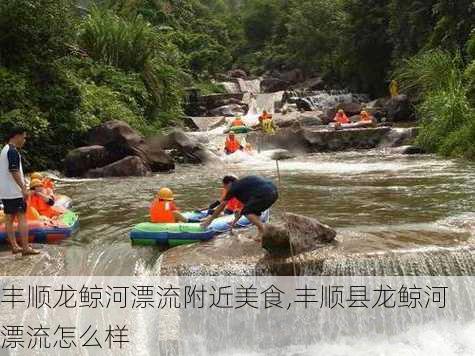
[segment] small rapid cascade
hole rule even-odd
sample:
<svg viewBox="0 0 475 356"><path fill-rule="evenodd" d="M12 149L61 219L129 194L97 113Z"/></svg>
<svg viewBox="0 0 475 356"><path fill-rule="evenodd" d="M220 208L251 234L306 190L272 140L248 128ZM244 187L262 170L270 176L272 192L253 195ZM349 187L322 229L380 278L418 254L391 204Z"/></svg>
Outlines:
<svg viewBox="0 0 475 356"><path fill-rule="evenodd" d="M350 93L346 91L340 91L334 90L332 91L323 91L307 92L291 91L289 95L292 101L301 100L305 102L309 105L311 109L316 111L319 110L324 111L342 104L357 103L363 103L369 101L369 97L364 94L360 94Z"/></svg>

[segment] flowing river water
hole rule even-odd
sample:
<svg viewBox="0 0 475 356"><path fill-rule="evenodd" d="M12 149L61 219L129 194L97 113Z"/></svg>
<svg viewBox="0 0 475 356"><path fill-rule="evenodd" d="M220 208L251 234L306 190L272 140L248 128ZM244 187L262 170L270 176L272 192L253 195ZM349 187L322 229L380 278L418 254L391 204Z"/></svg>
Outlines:
<svg viewBox="0 0 475 356"><path fill-rule="evenodd" d="M429 155L406 156L389 154L382 150L303 155L291 160L280 161L281 197L272 214L273 221L278 221L281 212L292 212L316 218L338 230L338 243L337 252L323 270L310 267L301 272L307 274L401 274L410 273L433 274L473 274L475 267L473 250L475 219L474 209L475 177L474 165L466 162L440 159ZM73 237L59 245L43 245L41 256L28 258L14 257L3 247L0 253L0 275L151 275L159 273L160 248L132 246L127 236L132 226L147 219L149 203L160 186L168 186L175 190L177 205L183 210L205 207L219 196L220 179L224 173L230 172L240 175L257 174L278 180L275 162L265 152L237 163L215 163L205 166L180 165L173 174L160 174L152 177L91 180L66 180L59 183L56 190L73 198L74 208L80 215L80 229ZM388 262L377 262L367 256L390 255L401 252L421 257L430 253L429 262L412 258L406 261L402 258ZM205 246L213 254L213 241ZM356 253L360 261L356 263L352 260ZM236 237L224 236L217 239L232 239Z"/></svg>

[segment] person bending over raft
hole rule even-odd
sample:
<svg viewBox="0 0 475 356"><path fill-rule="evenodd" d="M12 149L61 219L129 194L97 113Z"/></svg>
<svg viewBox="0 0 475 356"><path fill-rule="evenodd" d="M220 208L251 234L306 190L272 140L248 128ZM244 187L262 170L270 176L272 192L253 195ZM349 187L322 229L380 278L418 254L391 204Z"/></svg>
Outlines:
<svg viewBox="0 0 475 356"><path fill-rule="evenodd" d="M272 181L258 176L248 176L232 183L226 195L221 203L212 215L203 221L201 225L207 227L223 212L227 204L231 199L236 198L245 205L239 214L237 214L231 225L231 230L243 214L253 224L257 227L259 233L257 238L261 238L265 229L265 225L261 222L260 217L262 213L270 208L278 200L278 192L277 188Z"/></svg>
<svg viewBox="0 0 475 356"><path fill-rule="evenodd" d="M243 150L243 148L239 141L236 137L234 133L234 132L231 131L228 135L225 142L225 146L224 150L227 155L231 154L239 150Z"/></svg>
<svg viewBox="0 0 475 356"><path fill-rule="evenodd" d="M214 213L214 209L222 203L232 184L239 179L233 175L228 175L223 178L222 182L223 186L222 190L221 199L211 204L208 208L208 215L212 215ZM224 215L229 215L234 214L241 211L244 206L238 199L232 197L227 203L224 210Z"/></svg>
<svg viewBox="0 0 475 356"><path fill-rule="evenodd" d="M35 209L40 215L45 216L49 218L53 218L59 216L60 212L52 208L54 207L55 201L52 195L47 194L44 187L42 182L38 179L33 179L30 183L30 197L29 195L27 206Z"/></svg>
<svg viewBox="0 0 475 356"><path fill-rule="evenodd" d="M150 209L150 218L152 223L162 223L160 224L172 223L187 222L187 219L182 215L181 215L174 202L174 195L172 191L168 188L165 187L160 189L158 195L152 203Z"/></svg>

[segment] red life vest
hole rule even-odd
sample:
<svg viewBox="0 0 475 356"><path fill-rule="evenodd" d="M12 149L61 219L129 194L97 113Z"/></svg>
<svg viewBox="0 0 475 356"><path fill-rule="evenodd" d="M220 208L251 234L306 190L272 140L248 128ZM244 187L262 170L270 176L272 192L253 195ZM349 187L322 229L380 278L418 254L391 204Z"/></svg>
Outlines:
<svg viewBox="0 0 475 356"><path fill-rule="evenodd" d="M35 209L41 215L51 218L59 215L59 212L55 211L52 207L52 206L47 204L42 197L39 196L35 194L31 194L28 200L28 206L29 206Z"/></svg>
<svg viewBox="0 0 475 356"><path fill-rule="evenodd" d="M232 198L227 202L226 209L227 210L234 212L242 210L244 206L238 199L234 198ZM221 201L224 201L224 199L227 193L226 189L223 189L222 192Z"/></svg>
<svg viewBox="0 0 475 356"><path fill-rule="evenodd" d="M175 203L172 201L168 201L156 199L152 203L150 210L150 217L152 223L176 223L175 215L174 214L177 210Z"/></svg>
<svg viewBox="0 0 475 356"><path fill-rule="evenodd" d="M226 139L225 148L228 153L233 153L240 149L240 143L236 138L232 140L229 137Z"/></svg>

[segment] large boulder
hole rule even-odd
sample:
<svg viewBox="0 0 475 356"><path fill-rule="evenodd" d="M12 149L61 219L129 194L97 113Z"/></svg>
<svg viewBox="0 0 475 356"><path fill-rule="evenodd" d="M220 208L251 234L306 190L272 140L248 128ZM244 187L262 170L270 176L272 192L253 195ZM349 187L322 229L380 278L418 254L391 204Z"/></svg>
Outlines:
<svg viewBox="0 0 475 356"><path fill-rule="evenodd" d="M291 253L298 254L312 251L335 240L336 235L336 231L315 219L295 214L287 213L284 216L284 225L268 225L265 230L262 241L262 247L272 254L279 255L290 255Z"/></svg>
<svg viewBox="0 0 475 356"><path fill-rule="evenodd" d="M226 105L215 108L209 111L210 116L221 116L232 117L236 116L243 115L245 110L242 105L236 104L228 104L230 105Z"/></svg>
<svg viewBox="0 0 475 356"><path fill-rule="evenodd" d="M180 130L176 130L165 136L158 136L153 139L156 145L165 150L173 150L181 157L183 162L197 164L206 162L211 160L213 157L212 153L197 139L189 136Z"/></svg>
<svg viewBox="0 0 475 356"><path fill-rule="evenodd" d="M420 154L424 154L425 152L423 149L417 146L410 145L406 145L406 146L395 147L391 148L390 152L394 154L411 155Z"/></svg>
<svg viewBox="0 0 475 356"><path fill-rule="evenodd" d="M264 93L271 93L288 90L287 89L292 85L289 82L278 78L270 77L272 78L267 78L262 80L261 85L261 91Z"/></svg>
<svg viewBox="0 0 475 356"><path fill-rule="evenodd" d="M77 148L68 153L65 160L65 174L69 177L80 177L90 170L96 168L105 166L115 161L115 157L109 153L109 151L103 146L96 145L92 146L89 146Z"/></svg>
<svg viewBox="0 0 475 356"><path fill-rule="evenodd" d="M291 84L291 85L299 83L304 81L305 77L303 71L300 69L294 69L282 73L280 74L279 79L280 79Z"/></svg>
<svg viewBox="0 0 475 356"><path fill-rule="evenodd" d="M228 76L231 78L238 78L246 80L248 78L247 74L244 70L240 69L233 69L228 72Z"/></svg>
<svg viewBox="0 0 475 356"><path fill-rule="evenodd" d="M115 177L120 177L135 176L139 177L152 175L149 168L141 158L137 156L129 156L118 161L108 165L104 167L94 169L87 172L86 176L90 178Z"/></svg>
<svg viewBox="0 0 475 356"><path fill-rule="evenodd" d="M299 89L306 89L315 91L319 90L323 90L325 86L324 80L320 77L316 77L305 80L305 81L294 86L294 88Z"/></svg>
<svg viewBox="0 0 475 356"><path fill-rule="evenodd" d="M164 172L174 170L175 166L175 163L172 157L161 148L161 141L156 139L152 137L152 138L146 140L145 144L142 144L136 148L137 155L146 163L152 172Z"/></svg>
<svg viewBox="0 0 475 356"><path fill-rule="evenodd" d="M390 99L386 102L385 111L387 112L388 116L392 121L396 122L413 120L415 118L414 111L413 107L406 95L399 95Z"/></svg>

